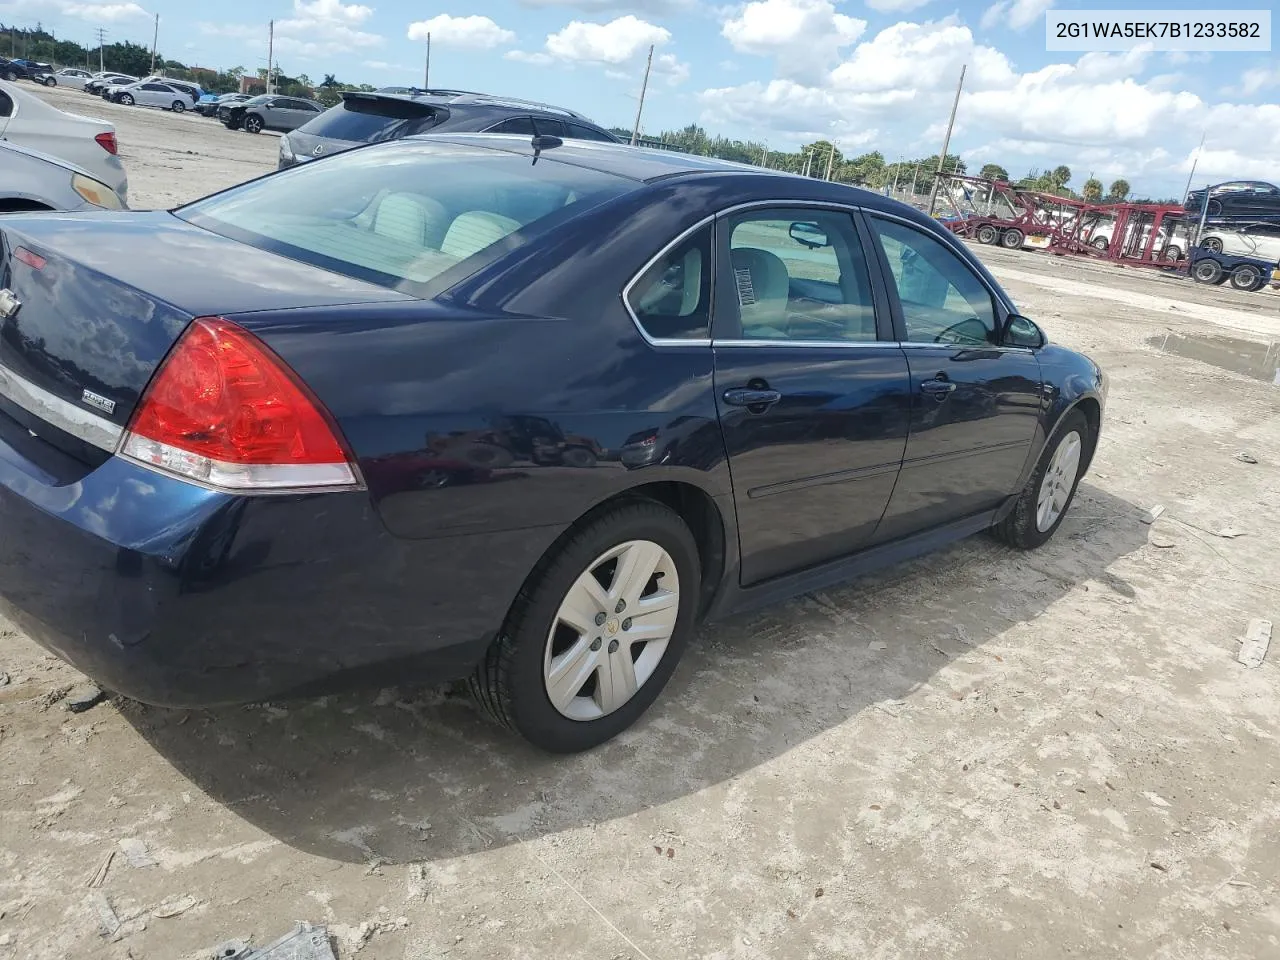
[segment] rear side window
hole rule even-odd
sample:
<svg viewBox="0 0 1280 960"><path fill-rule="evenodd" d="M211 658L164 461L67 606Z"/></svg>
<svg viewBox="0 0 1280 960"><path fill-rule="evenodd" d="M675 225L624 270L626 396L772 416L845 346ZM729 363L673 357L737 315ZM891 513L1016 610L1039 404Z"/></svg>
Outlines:
<svg viewBox="0 0 1280 960"><path fill-rule="evenodd" d="M339 273L419 296L433 295L427 285L447 270L498 245L513 249L538 233L537 226L631 191L635 181L546 159L534 166L526 157L462 145L403 140L377 148L339 153L318 164L305 164L181 208L176 214L196 225L247 244Z"/></svg>
<svg viewBox="0 0 1280 960"><path fill-rule="evenodd" d="M299 131L305 134L352 142L378 142L397 139L422 133L434 126L443 118L443 114L433 106L388 98L384 100L349 99L331 108L305 124Z"/></svg>
<svg viewBox="0 0 1280 960"><path fill-rule="evenodd" d="M615 142L613 138L599 130L576 123L568 121L566 123L568 137L572 138L604 142Z"/></svg>
<svg viewBox="0 0 1280 960"><path fill-rule="evenodd" d="M699 230L662 255L626 289L626 301L629 309L646 334L653 339L708 339L710 324L712 234L710 226Z"/></svg>

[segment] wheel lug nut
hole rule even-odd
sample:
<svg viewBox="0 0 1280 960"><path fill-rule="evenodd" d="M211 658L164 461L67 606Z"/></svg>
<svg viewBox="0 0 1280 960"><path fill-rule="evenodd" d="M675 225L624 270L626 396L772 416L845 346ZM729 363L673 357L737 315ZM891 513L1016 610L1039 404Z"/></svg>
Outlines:
<svg viewBox="0 0 1280 960"><path fill-rule="evenodd" d="M621 613L625 609L626 605L625 600L619 600L615 608L615 613Z"/></svg>
<svg viewBox="0 0 1280 960"><path fill-rule="evenodd" d="M602 642L602 638L598 637L591 642L590 647L591 651L597 651L601 648Z"/></svg>
<svg viewBox="0 0 1280 960"><path fill-rule="evenodd" d="M615 639L610 642L608 649L608 652L611 654L615 653L619 647L619 642Z"/></svg>
<svg viewBox="0 0 1280 960"><path fill-rule="evenodd" d="M629 630L632 625L632 618L625 618L622 623L621 626L623 630Z"/></svg>
<svg viewBox="0 0 1280 960"><path fill-rule="evenodd" d="M595 617L594 621L596 625L603 625L607 618L606 614L603 612L599 612Z"/></svg>

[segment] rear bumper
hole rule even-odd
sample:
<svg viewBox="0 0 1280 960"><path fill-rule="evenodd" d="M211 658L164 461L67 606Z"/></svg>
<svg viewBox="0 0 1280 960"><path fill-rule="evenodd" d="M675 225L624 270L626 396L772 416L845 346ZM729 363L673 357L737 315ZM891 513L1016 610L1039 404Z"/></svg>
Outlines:
<svg viewBox="0 0 1280 960"><path fill-rule="evenodd" d="M441 682L466 677L485 651L528 571L557 531L546 528L474 537L410 541L390 536L365 495L357 493L237 498L171 479L115 457L76 483L57 486L0 440L0 610L46 648L111 690L154 705L194 707L257 701L358 683L394 683L412 677Z"/></svg>

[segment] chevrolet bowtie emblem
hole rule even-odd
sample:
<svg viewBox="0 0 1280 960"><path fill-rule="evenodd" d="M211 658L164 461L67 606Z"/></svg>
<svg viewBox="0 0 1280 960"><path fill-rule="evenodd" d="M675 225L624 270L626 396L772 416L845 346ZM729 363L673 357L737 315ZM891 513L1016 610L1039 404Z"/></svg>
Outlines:
<svg viewBox="0 0 1280 960"><path fill-rule="evenodd" d="M0 289L0 319L8 319L13 317L18 311L23 304L12 291L8 289Z"/></svg>

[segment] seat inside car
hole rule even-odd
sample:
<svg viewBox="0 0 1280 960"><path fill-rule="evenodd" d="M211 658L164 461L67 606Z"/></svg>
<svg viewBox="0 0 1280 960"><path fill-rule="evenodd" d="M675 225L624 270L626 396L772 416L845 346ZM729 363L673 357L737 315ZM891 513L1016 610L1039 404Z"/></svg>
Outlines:
<svg viewBox="0 0 1280 960"><path fill-rule="evenodd" d="M782 259L769 251L750 247L742 247L731 250L731 258L740 311L743 338L785 338L790 281L789 273Z"/></svg>
<svg viewBox="0 0 1280 960"><path fill-rule="evenodd" d="M407 193L390 193L378 203L372 230L380 236L415 246L438 249L442 241L445 224L448 220L448 214L443 204L429 198Z"/></svg>
<svg viewBox="0 0 1280 960"><path fill-rule="evenodd" d="M521 225L516 220L488 211L476 210L459 214L451 223L440 247L441 252L461 260L475 254L519 229Z"/></svg>

